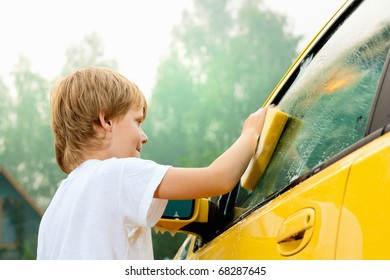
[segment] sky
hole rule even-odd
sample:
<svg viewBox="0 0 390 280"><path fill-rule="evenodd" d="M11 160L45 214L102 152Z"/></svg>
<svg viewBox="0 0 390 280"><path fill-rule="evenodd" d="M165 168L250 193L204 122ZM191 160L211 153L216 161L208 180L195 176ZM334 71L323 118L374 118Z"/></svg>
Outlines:
<svg viewBox="0 0 390 280"><path fill-rule="evenodd" d="M28 58L31 62L32 70L39 73L48 79L56 79L65 63L65 52L69 47L80 43L86 35L95 32L103 42L106 59L115 59L118 63L119 71L137 84L146 95L150 96L154 82L157 67L162 56L167 52L171 39L172 27L180 22L183 9L191 9L193 0L37 0L0 0L0 34L1 38L0 59L0 77L11 89L12 82L11 73L21 56ZM270 9L287 15L291 29L294 34L299 34L305 36L298 48L303 48L336 10L341 6L344 0L262 0Z"/></svg>

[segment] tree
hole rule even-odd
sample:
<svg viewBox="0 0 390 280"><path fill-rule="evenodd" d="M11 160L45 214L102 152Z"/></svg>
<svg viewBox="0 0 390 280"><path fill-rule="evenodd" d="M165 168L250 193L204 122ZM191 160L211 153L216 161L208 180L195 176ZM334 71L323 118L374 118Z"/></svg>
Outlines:
<svg viewBox="0 0 390 280"><path fill-rule="evenodd" d="M2 164L6 166L15 177L37 201L41 206L47 204L49 199L53 193L53 188L47 188L50 184L53 178L57 178L59 173L53 172L54 168L53 153L51 149L52 145L52 139L50 129L48 97L48 82L40 75L31 71L31 65L28 59L22 57L13 72L15 89L17 94L10 104L9 113L9 122L4 142L4 150Z"/></svg>
<svg viewBox="0 0 390 280"><path fill-rule="evenodd" d="M66 62L62 70L61 76L65 76L79 69L91 66L95 66L108 67L112 69L117 69L117 62L113 59L109 59L105 57L104 52L104 47L101 40L97 34L94 32L85 36L81 43L70 47L67 49L65 54L66 58Z"/></svg>
<svg viewBox="0 0 390 280"><path fill-rule="evenodd" d="M11 96L8 89L1 78L0 79L0 101L1 99L0 106L0 164L1 166L4 159L3 160L3 155L5 151L5 144L7 131L10 123L11 113L10 107L12 101Z"/></svg>
<svg viewBox="0 0 390 280"><path fill-rule="evenodd" d="M169 51L158 69L156 82L151 98L149 115L143 127L149 137L149 145L145 145L144 156L162 163L178 166L204 166L209 164L233 143L240 133L243 122L248 115L260 108L282 75L286 71L297 54L295 50L300 38L288 33L286 27L287 21L285 17L266 10L261 0L195 0L193 13L185 12L181 23L174 29L172 42Z"/></svg>
<svg viewBox="0 0 390 280"><path fill-rule="evenodd" d="M182 23L176 27L170 50L158 69L156 84L152 94L150 114L145 124L145 130L149 136L151 145L145 146L145 155L163 163L197 166L207 164L232 144L238 135L245 117L262 105L273 88L296 56L296 46L299 39L285 31L286 19L279 15L263 10L262 1L249 0L243 1L222 1L200 0L194 2L194 13L184 12Z"/></svg>

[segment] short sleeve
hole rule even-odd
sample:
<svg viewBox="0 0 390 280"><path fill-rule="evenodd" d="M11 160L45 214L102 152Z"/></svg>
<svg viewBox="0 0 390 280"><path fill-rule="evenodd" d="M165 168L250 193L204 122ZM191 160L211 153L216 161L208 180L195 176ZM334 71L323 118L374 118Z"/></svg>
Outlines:
<svg viewBox="0 0 390 280"><path fill-rule="evenodd" d="M145 160L137 158L130 158L125 161L121 175L120 207L121 207L124 220L126 225L132 227L152 227L160 219L167 204L167 200L153 198L155 191L160 184L170 166L161 165L149 160Z"/></svg>

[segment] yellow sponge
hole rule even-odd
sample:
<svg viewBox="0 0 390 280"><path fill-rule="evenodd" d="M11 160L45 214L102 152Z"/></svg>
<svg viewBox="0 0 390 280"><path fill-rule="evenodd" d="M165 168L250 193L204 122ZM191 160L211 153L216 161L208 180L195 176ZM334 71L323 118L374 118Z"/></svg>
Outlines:
<svg viewBox="0 0 390 280"><path fill-rule="evenodd" d="M256 151L251 160L246 170L241 179L241 186L249 190L253 190L260 178L264 172L269 162L278 141L286 123L288 119L288 115L276 107L272 107L267 110L267 113L262 132L257 146Z"/></svg>

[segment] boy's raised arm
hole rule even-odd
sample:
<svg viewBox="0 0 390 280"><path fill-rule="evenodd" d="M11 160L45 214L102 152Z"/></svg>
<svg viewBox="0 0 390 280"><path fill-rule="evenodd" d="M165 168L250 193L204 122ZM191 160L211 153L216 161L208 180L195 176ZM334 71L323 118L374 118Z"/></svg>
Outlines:
<svg viewBox="0 0 390 280"><path fill-rule="evenodd" d="M156 198L169 199L190 199L217 196L231 191L240 179L248 165L251 158L255 151L264 123L267 107L265 107L250 115L245 122L240 136L232 146L207 167L201 168L179 168L173 167L168 170L164 178L159 186L156 190L154 195Z"/></svg>

